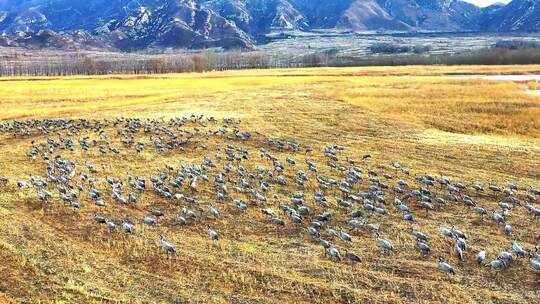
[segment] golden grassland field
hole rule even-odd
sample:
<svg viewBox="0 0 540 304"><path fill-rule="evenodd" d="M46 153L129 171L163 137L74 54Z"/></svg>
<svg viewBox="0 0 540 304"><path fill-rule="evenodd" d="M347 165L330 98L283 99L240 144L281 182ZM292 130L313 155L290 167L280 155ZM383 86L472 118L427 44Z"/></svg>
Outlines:
<svg viewBox="0 0 540 304"><path fill-rule="evenodd" d="M334 68L213 72L199 74L83 76L47 78L0 78L0 121L39 118L78 118L99 119L120 117L166 118L199 114L240 119L243 128L280 138L292 138L319 149L330 144L342 144L356 159L369 152L374 166L395 161L407 163L416 174L443 174L458 180L504 183L507 179L525 185L540 186L540 98L525 91L538 88L538 83L451 78L441 76L459 74L540 74L540 66L465 66L455 67ZM203 228L190 228L176 234L173 240L181 248L177 259L164 258L157 243L147 240L129 241L127 237L96 230L92 221L93 209L77 211L60 208L41 208L34 202L36 197L8 186L0 189L0 302L114 303L185 302L212 303L443 303L532 303L540 301L540 279L531 272L523 275L518 267L500 276L475 265L474 257L466 261L462 272L450 277L437 270L434 260L421 260L414 249L398 250L393 256L382 256L370 237L360 237L352 244L365 260L357 265L337 264L324 257L320 246L306 241L306 235L289 228L286 232L270 231L254 223L237 226L230 217L221 218L220 227L227 232L217 248L207 237ZM14 180L26 178L34 172L24 156L31 147L30 141L0 134L0 176ZM488 248L502 248L509 241L499 234L491 235L489 226L457 207L435 213L424 221L431 234L437 235L437 223L449 225L457 222L468 230L479 224ZM170 155L162 159L142 154L139 158L107 156L114 166L109 173L138 170L150 175L166 163L183 161L182 155ZM540 235L540 225L523 225L523 235L531 239ZM405 249L406 226L403 222L403 230L387 236ZM487 201L487 206L496 206L497 201ZM445 248L440 241L433 246Z"/></svg>

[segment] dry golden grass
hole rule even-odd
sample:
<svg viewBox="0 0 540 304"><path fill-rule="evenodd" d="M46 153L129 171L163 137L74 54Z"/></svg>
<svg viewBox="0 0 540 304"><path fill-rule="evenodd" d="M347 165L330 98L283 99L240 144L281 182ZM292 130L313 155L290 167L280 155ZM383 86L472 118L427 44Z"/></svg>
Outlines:
<svg viewBox="0 0 540 304"><path fill-rule="evenodd" d="M540 90L540 83L537 81L529 81L528 83L527 81L527 86L529 90Z"/></svg>
<svg viewBox="0 0 540 304"><path fill-rule="evenodd" d="M459 274L451 278L437 270L434 258L422 258L414 249L414 241L408 232L410 225L391 217L380 219L384 235L398 248L393 256L382 256L371 235L355 231L352 248L365 259L359 266L332 262L323 256L319 245L309 241L305 233L290 225L280 229L268 228L258 210L250 210L239 221L232 216L238 213L231 207L222 207L224 216L215 224L223 234L219 246L208 240L204 224L184 227L161 225L154 229L135 223L140 237L108 232L99 228L90 220L97 209L88 205L77 212L58 203L44 206L35 200L35 193L20 191L11 186L0 187L0 302L119 303L277 303L533 303L539 301L539 280L523 261L500 276L477 266L472 251L487 247L491 254L507 248L511 240L503 236L489 220L481 221L457 205L427 215L418 214L417 226L430 235L439 236L438 224L455 225L470 232L472 249L464 263L451 259ZM51 79L0 79L0 120L39 118L175 117L197 113L219 117L235 117L242 120L242 129L256 130L275 138L292 138L320 149L324 145L338 143L347 147L347 154L357 159L366 152L373 155L372 167L380 169L394 160L410 165L414 174L433 173L470 182L477 180L502 183L508 179L520 184L540 187L540 97L525 94L527 84L431 77L444 74L537 73L539 66L513 66L509 67L420 67L241 71L185 75L74 77ZM127 171L150 176L165 164L201 159L201 152L159 156L145 152L135 158L124 155L101 157L94 151L89 157L93 162L112 164L99 174L123 177ZM25 157L31 139L16 139L0 134L0 175L11 179L26 178L37 169ZM174 211L168 203L147 195L136 208L116 206L104 212L116 218L142 218L151 205ZM538 227L522 210L511 218L522 244L530 249L540 235ZM179 248L180 255L173 259L164 258L156 241L162 232ZM437 252L446 252L450 246L443 238L434 238L431 244ZM494 208L498 202L493 197L483 196L478 199L487 207ZM221 143L209 141L210 150Z"/></svg>

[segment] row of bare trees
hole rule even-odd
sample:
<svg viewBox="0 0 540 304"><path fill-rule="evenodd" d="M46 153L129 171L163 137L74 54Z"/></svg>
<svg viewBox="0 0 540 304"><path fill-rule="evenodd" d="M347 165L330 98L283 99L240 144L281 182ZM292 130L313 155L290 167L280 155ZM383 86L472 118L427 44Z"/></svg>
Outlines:
<svg viewBox="0 0 540 304"><path fill-rule="evenodd" d="M0 76L49 76L82 75L129 74L150 74L200 72L216 70L259 69L333 66L337 67L346 66L376 66L444 64L449 65L472 64L540 64L540 49L487 49L479 51L457 54L413 54L369 56L357 56L335 53L318 53L298 55L286 54L275 54L256 52L238 52L183 54L165 54L155 55L108 53L64 53L35 56L0 56Z"/></svg>
<svg viewBox="0 0 540 304"><path fill-rule="evenodd" d="M248 53L236 52L222 53L180 54L145 55L109 53L60 54L56 56L36 56L11 58L5 56L0 58L0 76L48 76L81 75L128 74L147 74L170 73L201 72L215 70L259 69L274 68L307 67L325 66L329 65L329 57L323 54L312 54L297 56L269 54L252 52Z"/></svg>

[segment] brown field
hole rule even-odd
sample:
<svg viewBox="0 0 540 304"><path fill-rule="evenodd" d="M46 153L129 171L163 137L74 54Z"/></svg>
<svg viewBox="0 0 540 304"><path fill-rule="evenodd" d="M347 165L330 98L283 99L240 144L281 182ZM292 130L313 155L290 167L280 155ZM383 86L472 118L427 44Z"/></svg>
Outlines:
<svg viewBox="0 0 540 304"><path fill-rule="evenodd" d="M334 262L324 256L322 247L305 233L307 226L301 227L289 222L283 227L270 226L256 206L241 214L229 204L217 203L210 187L201 189L197 194L202 206L218 205L223 216L216 220L204 218L192 225L182 226L171 224L181 208L147 192L135 206L110 205L101 210L82 194L80 211L67 207L57 198L47 203L38 202L35 189L19 190L14 182L44 171L42 163L29 160L25 155L32 147L31 140L44 141L47 136L16 137L0 132L0 176L10 179L8 185L0 185L0 302L43 303L437 303L534 303L540 301L540 278L524 259L499 274L476 264L475 254L484 247L492 259L500 251L509 249L513 237L506 237L488 216L483 220L461 204L453 203L437 207L432 213L414 212L418 222L411 224L401 220L401 214L389 203L390 216L371 218L381 225L381 234L396 246L394 254L386 255L377 247L373 234L362 230L349 230L355 239L350 245L336 239L336 245L356 253L364 260L360 263ZM316 150L312 156L296 155L300 168L308 172L303 159L312 159L323 168L326 161L322 152L326 145L340 144L346 148L340 162L346 162L346 156L359 160L365 154L370 153L373 160L359 165L381 172L393 172L389 163L397 161L410 167L412 177L423 174L444 175L467 184L478 181L503 185L509 180L524 187L540 188L540 97L524 92L536 85L529 83L445 78L438 76L452 74L539 74L540 66L462 66L454 67L336 68L244 71L138 76L131 75L51 78L0 78L0 121L51 118L113 119L120 116L161 119L201 114L218 118L231 117L240 120L240 129L261 134L245 144L254 161L271 168L271 161L258 159L258 151L263 138L293 139ZM194 149L157 155L150 150L138 154L125 150L119 155L62 151L62 155L78 159L82 168L85 158L102 168L96 177L114 176L126 180L127 173L145 176L148 180L167 164L190 163L199 164L204 155L212 155L223 143L213 137L205 141L208 151ZM514 238L530 250L540 243L540 225L520 207L508 217L515 231ZM460 262L451 253L452 244L440 234L439 227L454 225L470 234L466 261ZM133 220L137 232L133 235L109 231L92 220L96 212L120 220L127 217ZM430 235L434 253L426 258L417 252L409 227L415 227ZM155 206L167 211L166 218L155 227L144 226L140 220ZM178 249L179 255L170 259L159 248L159 234L165 235ZM487 192L475 198L481 205L494 210L500 198ZM456 268L457 275L449 276L437 269L437 256L442 256ZM205 231L208 222L217 227L222 237L218 244L212 242ZM277 211L289 196L277 192L278 197L265 203ZM311 198L316 189L313 181L302 190ZM290 153L274 152L283 163ZM308 205L318 212L322 212L311 199ZM343 223L345 212L334 206ZM332 205L336 203L332 193L327 195Z"/></svg>

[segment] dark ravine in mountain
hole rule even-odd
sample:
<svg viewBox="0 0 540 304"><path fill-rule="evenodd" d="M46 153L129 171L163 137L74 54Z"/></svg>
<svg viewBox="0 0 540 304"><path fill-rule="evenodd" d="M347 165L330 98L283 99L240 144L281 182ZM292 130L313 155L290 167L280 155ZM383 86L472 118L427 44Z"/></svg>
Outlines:
<svg viewBox="0 0 540 304"><path fill-rule="evenodd" d="M540 31L540 0L514 0L508 5L493 5L484 9L459 0L233 0L0 0L0 46L19 45L28 47L121 49L130 50L150 48L201 48L220 47L225 49L238 48L252 48L259 37L273 31L290 30L307 31L317 29L339 29L357 31L493 31L497 32L516 31Z"/></svg>

